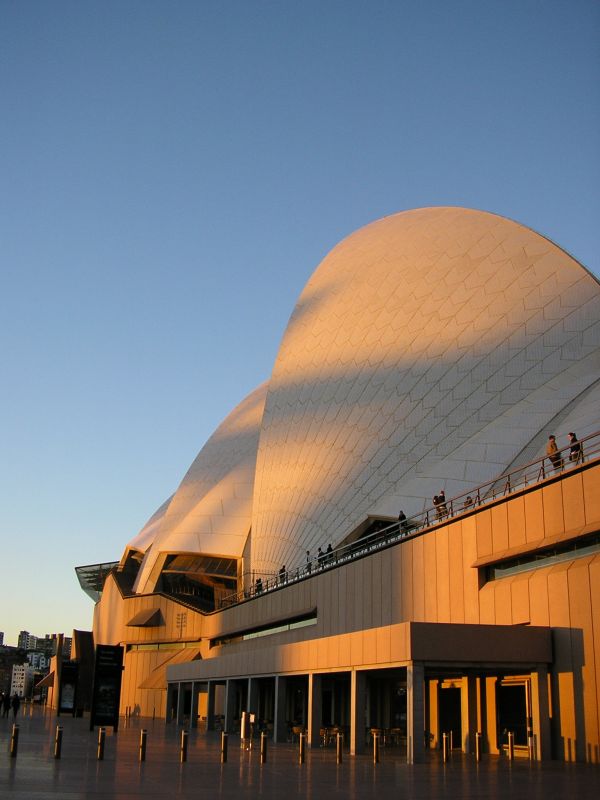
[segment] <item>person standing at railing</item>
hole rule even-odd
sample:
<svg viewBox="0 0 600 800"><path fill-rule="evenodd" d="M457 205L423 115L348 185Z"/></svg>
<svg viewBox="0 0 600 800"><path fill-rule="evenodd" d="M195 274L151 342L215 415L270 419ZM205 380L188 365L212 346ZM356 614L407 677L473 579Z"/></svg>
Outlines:
<svg viewBox="0 0 600 800"><path fill-rule="evenodd" d="M307 574L311 574L312 566L311 558L309 549L306 552L306 570Z"/></svg>
<svg viewBox="0 0 600 800"><path fill-rule="evenodd" d="M578 440L575 433L571 432L567 435L569 435L569 443L570 449L569 460L572 462L576 462L574 464L583 463L583 451L581 443Z"/></svg>
<svg viewBox="0 0 600 800"><path fill-rule="evenodd" d="M400 510L398 517L400 532L405 533L408 528L407 518L403 511L404 510Z"/></svg>
<svg viewBox="0 0 600 800"><path fill-rule="evenodd" d="M555 435L550 435L546 449L546 453L555 471L559 471L562 469L563 463L560 450L558 448Z"/></svg>
<svg viewBox="0 0 600 800"><path fill-rule="evenodd" d="M440 518L442 519L448 515L448 512L444 489L439 493L438 499L440 514Z"/></svg>

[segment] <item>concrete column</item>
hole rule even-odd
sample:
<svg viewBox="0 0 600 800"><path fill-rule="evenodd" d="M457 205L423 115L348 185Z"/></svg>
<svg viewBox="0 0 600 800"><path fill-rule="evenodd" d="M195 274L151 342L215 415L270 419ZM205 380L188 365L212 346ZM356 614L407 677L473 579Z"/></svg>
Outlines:
<svg viewBox="0 0 600 800"><path fill-rule="evenodd" d="M308 745L312 747L320 746L320 732L322 717L322 679L320 675L316 675L311 673L308 677Z"/></svg>
<svg viewBox="0 0 600 800"><path fill-rule="evenodd" d="M201 683L197 682L193 682L192 685L191 704L190 719L190 728L197 728L198 720L198 701L200 690Z"/></svg>
<svg viewBox="0 0 600 800"><path fill-rule="evenodd" d="M182 683L178 683L177 709L176 710L176 721L177 725L183 724L184 718L184 686Z"/></svg>
<svg viewBox="0 0 600 800"><path fill-rule="evenodd" d="M227 680L226 683L225 712L225 719L224 730L229 734L233 732L233 724L235 708L236 694L236 682L233 680Z"/></svg>
<svg viewBox="0 0 600 800"><path fill-rule="evenodd" d="M475 676L469 675L462 678L461 695L461 750L466 753L471 753L475 751L475 734L477 731L477 681Z"/></svg>
<svg viewBox="0 0 600 800"><path fill-rule="evenodd" d="M552 759L551 744L551 736L549 712L548 673L546 664L539 664L536 671L531 674L531 712L536 748L536 760L548 760Z"/></svg>
<svg viewBox="0 0 600 800"><path fill-rule="evenodd" d="M424 757L424 668L422 662L412 662L407 668L407 763L416 763L422 761Z"/></svg>
<svg viewBox="0 0 600 800"><path fill-rule="evenodd" d="M367 680L365 672L353 670L351 674L350 722L350 753L353 755L364 752L365 746L366 712L366 690Z"/></svg>
<svg viewBox="0 0 600 800"><path fill-rule="evenodd" d="M489 677L485 679L485 714L486 724L483 731L484 737L484 750L492 754L498 754L499 750L498 746L496 721L497 717L496 712L496 689L497 677Z"/></svg>
<svg viewBox="0 0 600 800"><path fill-rule="evenodd" d="M274 725L273 740L275 743L287 741L286 703L286 690L287 686L285 677L279 676L275 676L275 683L274 720Z"/></svg>
<svg viewBox="0 0 600 800"><path fill-rule="evenodd" d="M212 681L208 681L207 688L208 697L207 698L207 716L206 731L214 730L215 724L215 694L216 684Z"/></svg>

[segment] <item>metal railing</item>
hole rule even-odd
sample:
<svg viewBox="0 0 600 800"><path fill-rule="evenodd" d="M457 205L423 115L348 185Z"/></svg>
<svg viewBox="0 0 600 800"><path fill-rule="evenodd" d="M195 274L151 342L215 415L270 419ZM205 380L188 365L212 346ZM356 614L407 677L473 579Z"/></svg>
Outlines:
<svg viewBox="0 0 600 800"><path fill-rule="evenodd" d="M233 593L221 598L217 610L232 606L315 575L323 571L387 547L418 534L430 527L470 512L481 506L565 472L600 456L600 430L578 441L579 450L574 452L568 444L557 453L519 466L452 498L427 509L402 521L395 521L378 530L353 542L321 554L290 570L281 570L277 573L263 573L257 577L254 572L252 583L247 589Z"/></svg>

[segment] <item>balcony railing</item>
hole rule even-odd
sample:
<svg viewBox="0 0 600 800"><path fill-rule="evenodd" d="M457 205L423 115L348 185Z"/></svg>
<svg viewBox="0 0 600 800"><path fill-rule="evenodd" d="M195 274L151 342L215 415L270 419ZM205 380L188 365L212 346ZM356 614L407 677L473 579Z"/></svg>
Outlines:
<svg viewBox="0 0 600 800"><path fill-rule="evenodd" d="M448 500L402 521L395 521L375 532L330 551L326 552L291 570L282 570L278 573L252 574L252 585L247 589L222 597L218 609L226 608L315 575L323 571L343 564L412 537L433 526L471 512L475 509L508 495L575 468L600 456L600 430L579 441L579 452L572 453L569 444L551 457L547 456L517 467Z"/></svg>

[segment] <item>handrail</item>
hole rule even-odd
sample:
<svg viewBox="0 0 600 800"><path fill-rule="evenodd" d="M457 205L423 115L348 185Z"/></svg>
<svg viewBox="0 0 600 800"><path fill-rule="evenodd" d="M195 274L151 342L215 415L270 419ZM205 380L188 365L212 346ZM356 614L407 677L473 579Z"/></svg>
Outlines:
<svg viewBox="0 0 600 800"><path fill-rule="evenodd" d="M471 511L490 502L564 472L600 455L600 430L579 440L580 452L572 459L569 444L551 457L547 455L543 457L519 466L448 500L444 504L429 508L400 522L396 521L373 533L314 558L295 568L277 573L252 574L257 578L249 588L221 598L217 610L229 607L298 581L306 579L325 570L416 535L425 529L451 518Z"/></svg>

